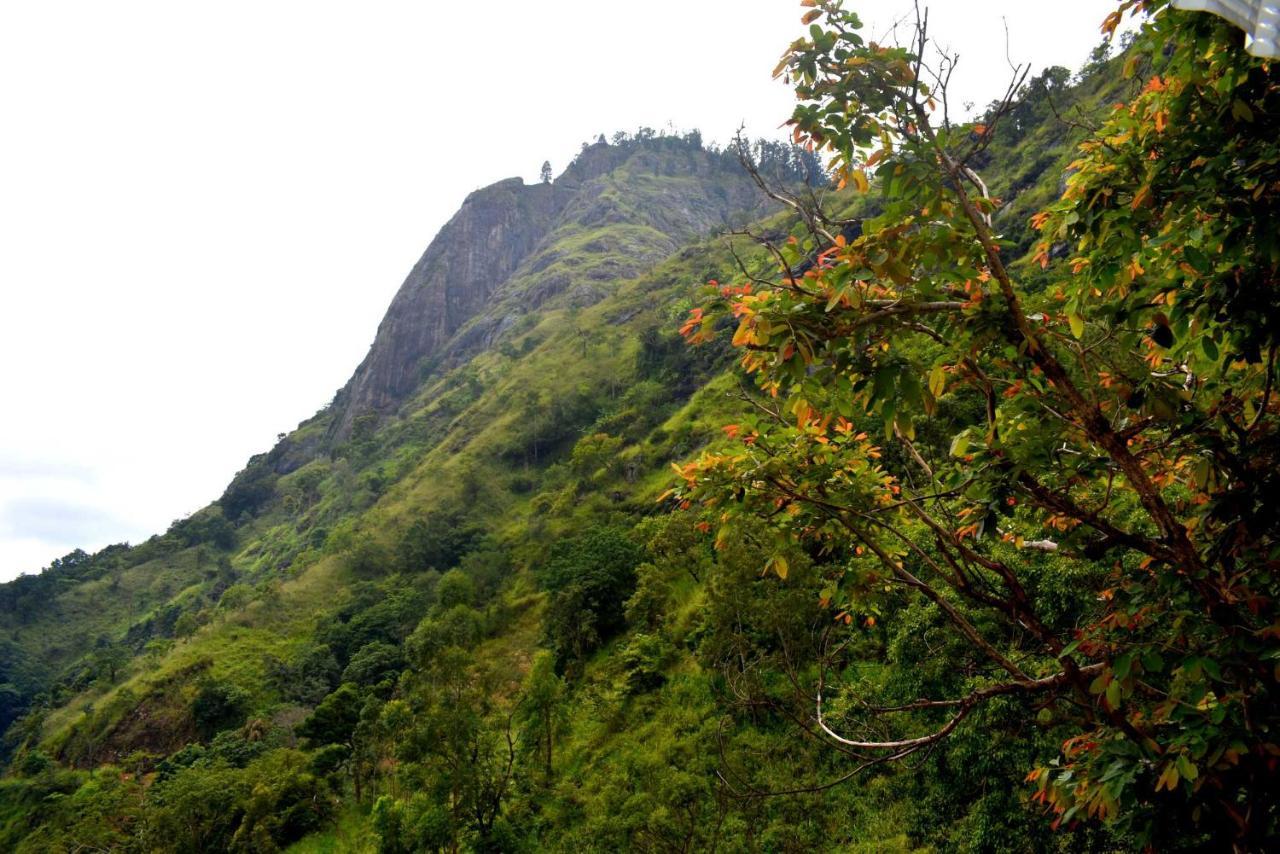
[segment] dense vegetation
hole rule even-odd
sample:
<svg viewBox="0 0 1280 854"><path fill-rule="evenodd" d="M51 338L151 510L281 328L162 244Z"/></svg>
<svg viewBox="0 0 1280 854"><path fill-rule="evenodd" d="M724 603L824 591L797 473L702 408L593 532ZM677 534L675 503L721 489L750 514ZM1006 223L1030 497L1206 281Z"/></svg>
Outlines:
<svg viewBox="0 0 1280 854"><path fill-rule="evenodd" d="M807 1L806 30L777 69L796 88L795 145L704 147L699 137L642 130L585 146L571 182L596 172L596 194L544 238L544 266L521 268L493 301L525 304L486 345L422 364L418 389L394 411L359 412L342 431L326 409L246 466L218 501L143 544L74 554L0 588L0 710L8 772L0 782L0 847L13 851L1066 850L1265 848L1276 839L1276 510L1266 500L1276 467L1277 229L1276 70L1240 50L1239 33L1218 19L1144 3L1142 34L1115 60L1102 47L1078 76L1057 68L1015 83L977 122L956 123L944 100L950 60L933 53L923 21L911 46L870 45L840 3ZM775 212L656 256L660 206L731 197L743 176L739 155Z"/></svg>

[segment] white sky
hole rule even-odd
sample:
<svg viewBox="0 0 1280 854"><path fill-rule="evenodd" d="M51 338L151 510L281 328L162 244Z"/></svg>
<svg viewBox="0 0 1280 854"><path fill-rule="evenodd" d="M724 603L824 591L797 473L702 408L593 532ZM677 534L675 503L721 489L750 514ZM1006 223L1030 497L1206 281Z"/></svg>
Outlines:
<svg viewBox="0 0 1280 854"><path fill-rule="evenodd" d="M801 32L796 0L668 0L581 2L244 2L0 1L0 499L0 580L36 570L73 548L144 539L215 498L245 461L329 401L365 353L386 305L417 257L470 190L517 173L532 182L545 158L560 172L585 140L638 126L700 128L706 139L725 141L742 120L753 135L771 135L790 112L791 95L768 76L783 48ZM961 53L957 100L990 101L1007 80L1002 16L1008 18L1015 60L1077 68L1099 39L1098 26L1116 0L933 0L933 32ZM901 0L857 3L874 34L909 5Z"/></svg>

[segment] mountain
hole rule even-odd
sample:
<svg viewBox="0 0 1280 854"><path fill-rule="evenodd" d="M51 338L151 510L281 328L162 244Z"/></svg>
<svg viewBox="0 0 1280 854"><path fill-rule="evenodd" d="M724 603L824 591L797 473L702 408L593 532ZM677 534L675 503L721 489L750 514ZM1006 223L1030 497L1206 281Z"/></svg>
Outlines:
<svg viewBox="0 0 1280 854"><path fill-rule="evenodd" d="M142 544L69 555L43 572L0 586L0 708L10 772L0 784L0 844L7 850L385 850L809 850L897 850L958 846L963 838L1044 843L1044 831L1012 791L1041 742L1013 741L993 748L969 736L931 754L927 774L880 768L852 786L825 787L847 770L840 756L805 740L781 709L736 703L750 692L723 664L748 659L775 667L737 675L780 686L789 643L807 643L824 578L821 556L797 556L788 582L762 574L751 542L731 543L715 555L689 523L657 511L672 466L720 439L726 419L751 407L726 346L687 347L676 331L706 284L769 275L774 262L746 232L782 241L798 227L793 215L762 194L733 154L703 147L699 138L640 133L590 145L555 181L530 186L511 178L472 193L422 254L391 303L367 355L328 407L246 465L217 501ZM996 219L1019 254L1030 245L1027 216L1058 194L1076 132L1056 120L1045 94L1092 114L1116 89L1107 65L1072 86L1060 69L1036 79L980 168L1004 206ZM868 642L869 679L901 665L931 639L926 609L909 610L900 633ZM786 146L758 143L753 152L763 175L798 191L819 178L813 154ZM871 215L880 201L848 191L810 188L847 217ZM765 798L762 780L793 795Z"/></svg>
<svg viewBox="0 0 1280 854"><path fill-rule="evenodd" d="M597 302L620 283L632 279L685 244L731 222L752 220L766 208L750 180L733 162L676 141L659 145L589 145L556 182L529 186L516 177L472 193L423 254L392 301L368 355L335 399L334 436L346 438L359 414L387 414L400 405L439 364L456 364L499 341L524 315L557 297L581 308Z"/></svg>

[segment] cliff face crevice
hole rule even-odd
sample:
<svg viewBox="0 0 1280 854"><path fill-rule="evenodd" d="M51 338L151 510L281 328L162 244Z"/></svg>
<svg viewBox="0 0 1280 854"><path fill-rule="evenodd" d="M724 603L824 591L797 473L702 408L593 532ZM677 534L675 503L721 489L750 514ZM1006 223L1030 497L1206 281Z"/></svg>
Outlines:
<svg viewBox="0 0 1280 854"><path fill-rule="evenodd" d="M673 141L617 146L589 145L553 184L527 185L516 177L473 192L431 243L393 299L368 354L335 399L329 438L338 443L349 437L355 419L364 413L389 414L410 398L437 366L454 365L495 342L518 314L565 295L577 304L593 302L609 290L611 284L638 276L686 242L767 211L765 201L743 171L716 154Z"/></svg>

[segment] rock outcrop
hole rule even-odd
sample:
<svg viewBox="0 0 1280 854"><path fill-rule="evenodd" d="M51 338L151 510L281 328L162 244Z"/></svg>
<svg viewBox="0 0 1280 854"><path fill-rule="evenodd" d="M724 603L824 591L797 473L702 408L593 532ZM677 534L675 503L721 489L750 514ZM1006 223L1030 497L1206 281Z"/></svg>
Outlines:
<svg viewBox="0 0 1280 854"><path fill-rule="evenodd" d="M618 146L590 145L554 183L527 185L519 178L508 179L472 193L427 248L392 301L367 356L335 399L329 435L332 442L346 439L358 415L392 413L442 364L454 364L493 342L521 311L567 293L577 306L602 297L609 284L639 275L688 241L764 211L764 200L739 166L716 154L671 138Z"/></svg>

